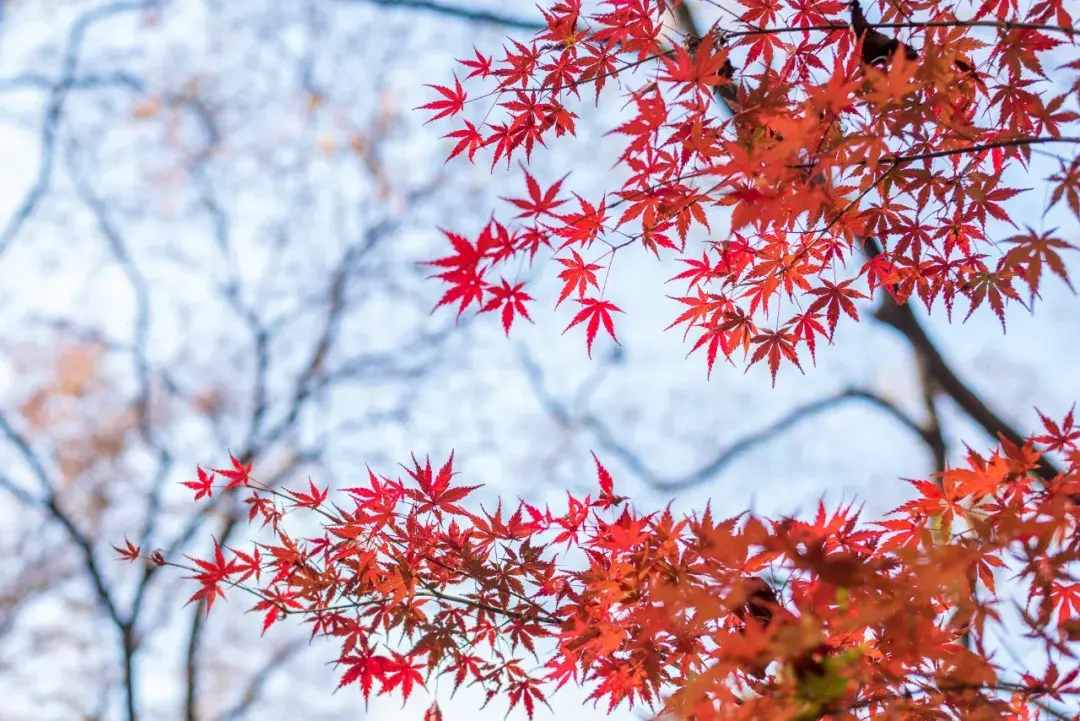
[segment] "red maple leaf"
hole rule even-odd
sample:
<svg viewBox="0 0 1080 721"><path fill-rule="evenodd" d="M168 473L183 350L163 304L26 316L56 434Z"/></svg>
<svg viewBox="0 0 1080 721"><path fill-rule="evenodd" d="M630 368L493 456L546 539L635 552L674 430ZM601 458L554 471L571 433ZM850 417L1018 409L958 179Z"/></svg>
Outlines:
<svg viewBox="0 0 1080 721"><path fill-rule="evenodd" d="M440 93L444 99L430 102L415 109L439 111L425 122L426 124L442 118L455 115L462 110L467 98L463 88L455 73L454 79L455 83L455 88L430 84L425 86L434 89Z"/></svg>
<svg viewBox="0 0 1080 721"><path fill-rule="evenodd" d="M750 341L758 346L753 353L750 365L754 364L766 357L773 386L775 386L775 380L781 358L786 358L802 371L795 346L799 338L789 331L780 331L764 330Z"/></svg>
<svg viewBox="0 0 1080 721"><path fill-rule="evenodd" d="M525 178L529 195L529 199L502 198L524 211L515 218L538 218L544 215L554 215L554 209L566 202L557 198L561 186L566 176L555 182L545 191L541 191L540 186L532 175L526 169Z"/></svg>
<svg viewBox="0 0 1080 721"><path fill-rule="evenodd" d="M141 550L139 546L134 545L125 537L125 548L121 548L117 546L111 546L120 554L120 558L123 560L133 561L139 558L141 554Z"/></svg>
<svg viewBox="0 0 1080 721"><path fill-rule="evenodd" d="M556 304L556 308L576 290L579 299L583 298L589 286L600 290L595 271L602 270L604 266L593 263L586 264L580 255L576 251L571 250L572 258L555 258L566 268L559 273L559 278L565 282Z"/></svg>
<svg viewBox="0 0 1080 721"><path fill-rule="evenodd" d="M611 312L624 312L611 302L593 298L586 298L582 299L576 299L582 306L581 310L577 313L563 332L564 333L579 324L588 321L586 328L587 352L591 359L591 349L601 323L602 322L606 331L613 340L618 343L615 333Z"/></svg>
<svg viewBox="0 0 1080 721"><path fill-rule="evenodd" d="M232 469L214 469L214 472L221 475L230 481L225 487L226 490L240 486L247 486L250 482L250 473L254 462L249 462L245 464L231 454L229 458L232 465Z"/></svg>
<svg viewBox="0 0 1080 721"><path fill-rule="evenodd" d="M216 599L225 597L220 585L229 576L241 567L234 561L226 563L221 547L215 537L213 541L214 547L214 556L213 561L206 561L188 556L184 556L193 562L203 571L190 577L199 582L203 586L189 599L188 604L200 600L205 601L206 614L208 615Z"/></svg>
<svg viewBox="0 0 1080 721"><path fill-rule="evenodd" d="M506 280L502 280L499 286L490 285L488 289L493 297L482 307L480 312L490 312L502 308L501 319L505 334L509 337L509 331L517 314L532 322L524 302L534 300L531 296L523 291L524 282L511 286Z"/></svg>
<svg viewBox="0 0 1080 721"><path fill-rule="evenodd" d="M181 484L196 491L195 500L197 501L204 497L212 497L212 484L215 477L214 473L208 473L200 465L197 469L198 480L194 481L185 481Z"/></svg>
<svg viewBox="0 0 1080 721"><path fill-rule="evenodd" d="M421 466L414 456L412 468L405 469L420 488L420 492L408 490L408 494L418 502L417 513L432 512L438 514L445 512L460 515L468 515L466 511L457 504L480 485L450 487L450 481L454 475L453 466L454 454L452 450L449 458L434 476L429 458Z"/></svg>

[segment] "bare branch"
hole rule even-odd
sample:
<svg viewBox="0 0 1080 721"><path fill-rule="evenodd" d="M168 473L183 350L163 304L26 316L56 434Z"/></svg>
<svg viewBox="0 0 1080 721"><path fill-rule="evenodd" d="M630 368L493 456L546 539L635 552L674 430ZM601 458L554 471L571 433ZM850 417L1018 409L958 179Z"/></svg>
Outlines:
<svg viewBox="0 0 1080 721"><path fill-rule="evenodd" d="M88 32L95 25L119 15L145 10L161 4L161 0L122 0L86 12L73 23L69 32L62 62L61 78L52 86L41 128L41 153L37 178L25 194L21 202L0 233L0 257L4 253L31 215L50 186L53 170L57 132L68 93L76 79L82 47Z"/></svg>
<svg viewBox="0 0 1080 721"><path fill-rule="evenodd" d="M495 25L509 28L536 31L546 28L546 24L540 21L535 21L512 17L489 11L472 9L428 0L335 0L341 4L356 4L361 3L380 7L422 11L469 22Z"/></svg>
<svg viewBox="0 0 1080 721"><path fill-rule="evenodd" d="M637 453L619 441L607 426L597 417L589 412L577 417L545 388L542 369L524 352L521 356L523 366L532 389L543 407L562 426L579 426L591 432L606 451L614 456L652 488L664 491L680 491L709 482L739 458L751 451L772 441L802 422L851 401L863 401L887 413L932 448L932 438L930 432L923 428L891 402L867 390L850 388L829 396L795 407L774 422L737 440L693 471L679 476L663 476L647 466Z"/></svg>

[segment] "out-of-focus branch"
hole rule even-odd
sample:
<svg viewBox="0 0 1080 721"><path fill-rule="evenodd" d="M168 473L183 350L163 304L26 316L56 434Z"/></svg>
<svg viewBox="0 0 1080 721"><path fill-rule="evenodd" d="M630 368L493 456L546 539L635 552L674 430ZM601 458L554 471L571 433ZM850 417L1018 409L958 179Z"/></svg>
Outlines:
<svg viewBox="0 0 1080 721"><path fill-rule="evenodd" d="M933 374L926 364L922 355L916 352L915 359L918 370L923 402L927 417L922 426L926 431L926 441L934 457L934 464L935 472L939 474L945 471L947 466L948 447L944 437L937 405L937 400L940 392Z"/></svg>
<svg viewBox="0 0 1080 721"><path fill-rule="evenodd" d="M244 717L252 705L258 698L260 693L268 678L306 644L304 638L296 638L277 649L271 657L250 680L246 689L238 702L222 715L218 717L218 721L238 721Z"/></svg>
<svg viewBox="0 0 1080 721"><path fill-rule="evenodd" d="M542 22L509 16L490 11L474 9L428 0L335 0L341 4L365 4L388 8L396 8L420 11L469 22L497 25L508 28L535 31L545 28L546 24Z"/></svg>
<svg viewBox="0 0 1080 721"><path fill-rule="evenodd" d="M42 505L51 519L64 529L68 537L79 550L86 571L98 601L116 628L121 638L124 650L127 721L136 721L137 715L135 700L134 668L132 664L135 648L131 618L123 616L109 590L106 577L96 559L92 540L78 528L73 518L60 507L54 486L44 465L32 448L28 440L21 435L4 416L0 413L0 432L17 451L41 486L44 497L36 499L35 505Z"/></svg>
<svg viewBox="0 0 1080 721"><path fill-rule="evenodd" d="M31 215L50 186L54 165L57 133L68 93L76 79L82 47L88 32L96 24L120 15L148 9L162 4L162 0L122 0L87 11L73 23L69 32L62 61L60 78L51 88L50 95L41 125L41 152L37 177L0 233L0 255L1 257Z"/></svg>
<svg viewBox="0 0 1080 721"><path fill-rule="evenodd" d="M530 384L538 400L551 417L562 426L574 426L585 429L594 435L602 448L617 458L650 487L667 492L684 490L709 482L735 461L747 453L774 440L800 423L852 401L865 402L887 413L932 448L934 439L931 431L921 426L891 402L867 390L849 388L832 395L795 407L774 422L735 441L693 471L679 476L664 476L649 468L637 453L619 441L607 426L595 415L587 413L576 416L546 389L541 368L526 354L522 354L522 364Z"/></svg>

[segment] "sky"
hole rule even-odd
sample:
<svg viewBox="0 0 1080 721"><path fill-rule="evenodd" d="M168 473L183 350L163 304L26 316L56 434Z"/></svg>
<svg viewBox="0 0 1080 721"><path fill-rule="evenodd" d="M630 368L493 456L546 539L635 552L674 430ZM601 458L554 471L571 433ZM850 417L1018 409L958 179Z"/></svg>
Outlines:
<svg viewBox="0 0 1080 721"><path fill-rule="evenodd" d="M62 73L61 42L93 3L7 3L0 29L0 157L5 158L0 208L0 336L7 359L0 362L0 396L11 409L27 391L29 374L12 361L16 349L51 337L41 318L65 318L98 330L119 348L107 369L121 386L135 382L126 345L144 344L154 367L170 371L180 387L223 387L240 410L254 391L249 336L221 289L236 285L244 305L279 323L267 425L286 415L289 384L318 331L318 316L304 310L342 259L381 223L394 229L361 257L332 361L358 368L345 383L315 400L288 443L272 447L267 468L295 449L323 443L321 461L295 475L346 486L367 464L388 474L413 452L440 460L452 450L464 478L486 484L477 502L517 497L558 507L567 491L586 493L594 483L590 451L596 452L637 507L692 511L710 502L717 513L791 514L854 499L875 519L911 495L901 479L926 477L932 462L920 443L875 409L851 403L801 423L677 494L651 488L647 478L675 479L693 474L749 435L805 404L854 386L874 391L918 416L921 402L911 353L902 336L870 321L844 327L803 376L786 366L772 389L766 368L717 365L710 380L677 331L663 331L678 311L662 297L672 268L645 253L620 255L607 292L626 313L618 327L620 347L600 338L590 361L580 332L561 333L573 309L550 310L557 294L552 263L522 272L538 280L535 324L516 326L508 341L493 316L454 325L452 313L428 313L442 289L414 264L441 250L440 228L475 236L501 197L521 188L520 170L443 162L450 145L438 136L450 130L409 111L433 97L424 84L449 82L452 58L498 47L506 31L421 12L382 9L362 0L279 4L205 2L164 5L157 14L120 13L88 31L76 75L86 83L65 96L64 122L54 142L42 133L51 94L37 79ZM980 312L964 323L921 315L946 359L997 411L1023 430L1037 426L1036 408L1058 417L1080 396L1080 374L1075 373L1077 300L1064 284L1051 278L1033 315L1015 308L1005 335L994 316ZM67 679L109 671L111 636L99 624L85 588L74 580L36 599L3 644L29 659L21 669L0 669L0 685L12 719L68 719L83 700ZM191 584L171 578L154 588L140 696L148 718L175 718ZM290 704L319 721L361 717L358 689L337 692L332 645L317 640L268 680L250 718L271 718ZM555 141L532 167L543 184L572 169L569 188L595 194L618 184L619 139L603 134L617 122L622 104L615 90L582 117L579 136ZM257 619L238 597L208 623L208 695L226 700L272 647L305 634L284 624L259 641ZM190 477L196 464L220 465L246 432L227 412L219 427L171 405L167 444L174 455L160 536L176 532L191 511L189 496L173 482ZM138 518L123 496L143 488L153 455L144 449L124 457L124 475L101 480L102 496L118 507L93 533L102 563ZM197 94L213 110L226 150L196 164L205 131L194 112L175 113L154 103L185 93ZM563 688L537 717L638 719L640 712L581 706L587 691ZM475 689L450 698L445 683L435 693L447 717L502 718L506 708L494 703L479 714ZM988 439L946 403L942 413L954 460L966 444L986 449ZM431 696L410 701L404 713L395 699L373 699L366 718L420 718ZM5 497L0 517L0 547L17 543L27 517ZM54 171L33 219L16 226L20 206L34 193L44 158ZM1023 223L1062 228L1075 241L1076 221L1060 208ZM1010 185L1029 187L1057 167L1038 155L1030 173L1014 170ZM151 320L144 338L137 335L138 282L147 287ZM120 244L88 209L95 198L108 200ZM474 3L467 5L537 18L524 3ZM104 719L121 719L118 693L102 700ZM349 149L356 139L380 145L373 157ZM115 562L107 569L120 587L132 578ZM208 544L209 529L183 552L198 555ZM137 259L145 275L134 281L123 253ZM61 550L65 541L53 528L40 537ZM417 371L397 376L385 369L392 362ZM20 468L16 480L29 489L34 481ZM70 692L75 707L55 700ZM117 86L94 86L104 76Z"/></svg>

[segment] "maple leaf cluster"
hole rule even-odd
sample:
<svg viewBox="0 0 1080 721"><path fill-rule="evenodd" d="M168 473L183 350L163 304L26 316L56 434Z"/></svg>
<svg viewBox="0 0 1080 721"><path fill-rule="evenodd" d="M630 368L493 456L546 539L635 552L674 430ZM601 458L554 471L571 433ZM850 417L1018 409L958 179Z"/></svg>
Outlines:
<svg viewBox="0 0 1080 721"><path fill-rule="evenodd" d="M641 704L682 719L800 719L886 715L899 718L1036 718L1040 704L1080 694L1074 643L1080 639L1080 585L1074 579L1080 547L1080 430L1071 411L1061 422L1043 416L1044 429L1019 447L1006 441L988 457L969 452L966 463L933 481L912 481L916 496L879 521L865 522L850 504L829 514L822 504L812 519L714 518L711 510L677 517L670 509L643 515L614 492L614 478L596 458L597 495L568 496L560 510L519 501L513 509L469 510L463 503L479 486L456 483L453 454L440 468L413 459L403 480L369 472L366 484L341 490L337 500L311 482L306 492L274 490L247 476L251 519L273 530L274 541L243 551L213 546L211 558L190 567L207 609L232 586L256 595L254 610L265 612L263 631L295 614L317 635L339 644L340 687L356 685L363 695L396 693L405 699L440 675L452 679L451 690L475 685L531 717L552 691L571 681L589 686L590 698L608 707ZM996 585L1006 569L1025 599L1017 605L1021 623L1043 652L1042 671L1011 672L988 653L1013 603ZM319 514L322 531L313 537L294 537L285 528L287 514L302 510ZM1047 452L1067 460L1066 469L1045 485L1032 473ZM117 551L130 560L141 552L130 544Z"/></svg>
<svg viewBox="0 0 1080 721"><path fill-rule="evenodd" d="M664 20L677 4L663 0L609 0L602 11L586 15L579 0L560 0L544 10L548 27L528 43L510 41L499 58L481 53L460 62L467 71L466 86L433 86L444 98L425 105L433 120L457 119L464 126L445 135L456 141L449 158L491 148L492 164L531 154L550 139L573 134L582 90L592 87L597 104L606 85L622 84L632 116L610 132L627 139L617 163L627 175L622 187L594 200L562 192L566 177L545 188L525 169L526 197L506 199L520 211L511 224L492 219L475 241L447 231L455 253L434 262L449 287L439 302L486 312L500 309L506 333L532 300L522 284L494 276L545 249L563 266L558 304L571 298L580 308L565 330L584 325L589 353L601 325L614 340L617 306L597 279L617 251L635 244L686 265L670 279L686 289L672 298L682 307L672 325L694 335L691 352L703 348L710 373L717 358L741 352L750 365L766 361L774 382L780 364L814 360L820 339L831 342L842 319L858 320L857 302L882 287L900 304L916 297L930 310L939 299L950 317L958 300L971 312L986 303L1004 324L1008 303L1033 304L1046 269L1068 282L1061 252L1074 247L1065 234L1016 225L1023 192L1003 180L1008 166L1029 163L1042 146L1080 143L1076 105L1078 84L1064 90L1048 78L1043 66L1075 37L1070 8L1061 0L1044 0L1021 12L1015 2L986 0L967 15L938 0L881 3L881 22L873 24L859 3L741 0L738 21L680 43ZM1052 206L1063 200L1080 219L1080 161L1060 158L1060 171L1048 177ZM470 102L493 118L477 124L463 117ZM720 207L731 213L726 231L713 230ZM1063 67L1080 71L1079 58Z"/></svg>

